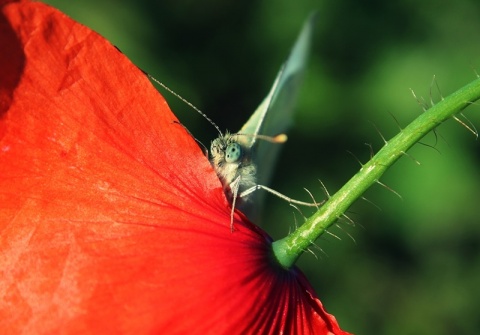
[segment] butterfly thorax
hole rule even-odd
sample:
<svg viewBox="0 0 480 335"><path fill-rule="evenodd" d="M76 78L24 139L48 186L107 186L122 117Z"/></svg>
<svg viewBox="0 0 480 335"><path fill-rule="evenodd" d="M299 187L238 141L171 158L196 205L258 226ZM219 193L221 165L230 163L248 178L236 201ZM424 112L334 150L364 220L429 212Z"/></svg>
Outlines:
<svg viewBox="0 0 480 335"><path fill-rule="evenodd" d="M242 135L227 133L212 141L210 153L211 155L211 162L216 172L222 183L226 194L231 201L234 195L238 195L244 190L248 189L256 185L256 167L251 158L251 150L247 147L243 145L240 138Z"/></svg>

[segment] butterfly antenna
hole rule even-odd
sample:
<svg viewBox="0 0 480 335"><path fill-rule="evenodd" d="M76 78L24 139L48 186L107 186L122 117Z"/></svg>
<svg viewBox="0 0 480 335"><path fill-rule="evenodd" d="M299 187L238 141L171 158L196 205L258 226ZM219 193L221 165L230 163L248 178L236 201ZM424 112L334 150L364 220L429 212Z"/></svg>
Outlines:
<svg viewBox="0 0 480 335"><path fill-rule="evenodd" d="M148 78L149 78L171 94L173 95L185 103L190 107L200 114L203 117L212 125L214 126L217 131L220 135L224 135L223 134L220 129L208 116L195 106L187 100L164 84L149 74L147 73Z"/></svg>
<svg viewBox="0 0 480 335"><path fill-rule="evenodd" d="M238 133L235 135L239 136L254 137L252 138L268 141L266 142L277 143L284 143L288 140L288 136L285 134L279 134L275 136L262 135L258 134L250 134Z"/></svg>

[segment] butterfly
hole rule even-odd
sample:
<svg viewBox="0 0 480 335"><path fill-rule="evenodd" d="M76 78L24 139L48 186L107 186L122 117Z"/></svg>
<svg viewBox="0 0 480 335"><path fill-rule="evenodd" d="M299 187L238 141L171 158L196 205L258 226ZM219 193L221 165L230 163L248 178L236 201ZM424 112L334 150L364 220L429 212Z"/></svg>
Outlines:
<svg viewBox="0 0 480 335"><path fill-rule="evenodd" d="M266 186L269 181L280 147L268 145L268 142L277 143L283 143L288 139L284 133L290 125L296 99L305 68L310 47L315 15L311 15L304 25L297 39L287 60L280 70L269 93L244 126L236 133L227 132L223 134L217 129L220 135L211 144L210 152L211 162L218 176L222 182L225 192L232 206L231 217L231 227L233 231L233 215L236 207L240 207L250 218L257 217L263 199L259 195L253 202L252 197L256 190L262 189L292 203L309 206L317 206L317 203L310 203L294 200Z"/></svg>

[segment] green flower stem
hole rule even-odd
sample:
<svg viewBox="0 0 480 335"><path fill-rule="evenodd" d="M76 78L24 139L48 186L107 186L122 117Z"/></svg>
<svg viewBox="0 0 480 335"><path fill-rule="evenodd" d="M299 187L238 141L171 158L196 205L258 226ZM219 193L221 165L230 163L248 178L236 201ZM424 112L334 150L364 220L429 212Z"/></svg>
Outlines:
<svg viewBox="0 0 480 335"><path fill-rule="evenodd" d="M480 97L480 79L477 79L449 96L423 113L383 146L381 150L360 169L337 193L330 197L326 203L320 207L316 213L306 220L304 224L286 237L273 243L273 251L280 264L285 268L290 268L302 253L338 219L370 186L380 179L384 172L400 158L404 153L429 132L443 122L468 106Z"/></svg>

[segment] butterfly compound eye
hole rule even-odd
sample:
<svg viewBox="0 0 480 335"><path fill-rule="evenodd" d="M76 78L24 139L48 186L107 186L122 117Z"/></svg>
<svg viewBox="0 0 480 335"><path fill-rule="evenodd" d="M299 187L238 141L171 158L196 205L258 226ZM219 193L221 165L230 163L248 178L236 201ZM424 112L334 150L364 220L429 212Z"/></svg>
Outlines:
<svg viewBox="0 0 480 335"><path fill-rule="evenodd" d="M225 153L225 161L228 163L232 163L237 162L240 158L242 154L242 150L241 146L237 143L232 143L227 146Z"/></svg>

